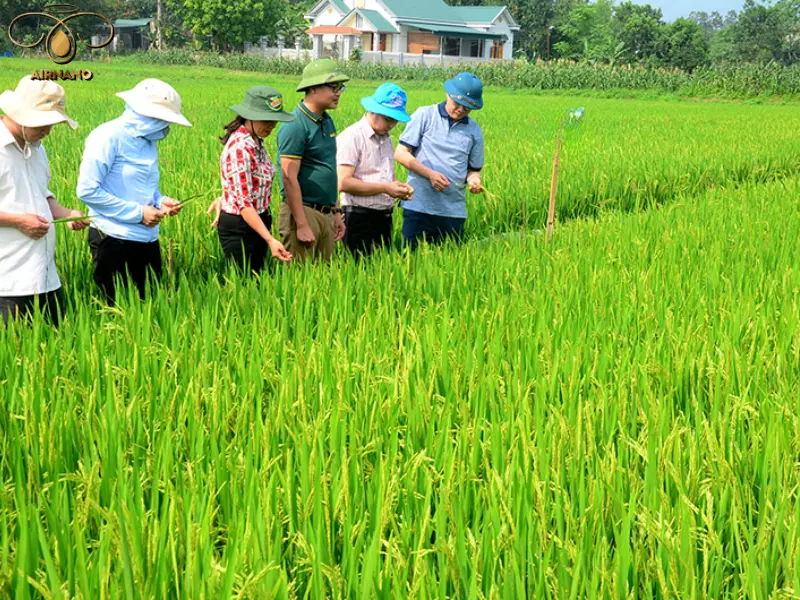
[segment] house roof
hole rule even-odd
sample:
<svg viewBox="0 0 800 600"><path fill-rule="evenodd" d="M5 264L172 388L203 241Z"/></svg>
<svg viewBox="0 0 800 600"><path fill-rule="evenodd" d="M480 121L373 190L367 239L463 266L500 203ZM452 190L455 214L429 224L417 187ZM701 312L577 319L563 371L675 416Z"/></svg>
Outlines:
<svg viewBox="0 0 800 600"><path fill-rule="evenodd" d="M462 19L467 22L474 23L481 23L490 24L505 10L505 6L455 6L450 8Z"/></svg>
<svg viewBox="0 0 800 600"><path fill-rule="evenodd" d="M457 14L453 13L453 7L449 6L442 0L381 0L386 7L398 18L408 18L463 23L463 19Z"/></svg>
<svg viewBox="0 0 800 600"><path fill-rule="evenodd" d="M457 36L466 38L489 39L506 39L505 34L489 33L478 28L469 27L467 23L488 27L506 10L505 6L456 7L448 5L444 0L377 0L387 10L383 11L359 8L349 9L343 0L320 0L310 12L314 13L329 3L337 7L344 15L339 25L347 21L355 13L359 14L373 26L377 32L399 33L397 29L382 13L387 12L397 18L397 23L446 36ZM513 30L518 28L509 15L509 24Z"/></svg>
<svg viewBox="0 0 800 600"><path fill-rule="evenodd" d="M320 8L329 3L335 7L340 13L345 14L350 13L350 8L341 0L321 0L316 3L310 8L305 16L308 17L315 14Z"/></svg>
<svg viewBox="0 0 800 600"><path fill-rule="evenodd" d="M352 27L340 26L316 26L304 31L308 34L322 34L351 35L360 35L364 32L360 30Z"/></svg>
<svg viewBox="0 0 800 600"><path fill-rule="evenodd" d="M379 32L385 32L398 33L398 31L381 13L375 10L359 9L355 9L357 13L359 13L372 24L375 29Z"/></svg>
<svg viewBox="0 0 800 600"><path fill-rule="evenodd" d="M398 21L398 23L433 33L440 36L469 38L480 39L505 39L505 34L491 33L482 31L464 26L447 25L429 24L412 22Z"/></svg>
<svg viewBox="0 0 800 600"><path fill-rule="evenodd" d="M114 26L116 29L137 28L146 26L150 23L152 19L146 18L144 19L118 19L114 22Z"/></svg>

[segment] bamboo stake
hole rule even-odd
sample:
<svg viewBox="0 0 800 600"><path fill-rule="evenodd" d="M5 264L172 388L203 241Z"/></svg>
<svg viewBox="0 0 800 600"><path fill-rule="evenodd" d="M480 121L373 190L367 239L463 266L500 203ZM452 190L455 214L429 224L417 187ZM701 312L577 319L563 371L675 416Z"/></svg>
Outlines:
<svg viewBox="0 0 800 600"><path fill-rule="evenodd" d="M552 239L553 230L555 215L556 199L560 160L563 143L563 131L559 129L554 156L550 195L547 224L546 232L547 232L546 238L548 242Z"/></svg>
<svg viewBox="0 0 800 600"><path fill-rule="evenodd" d="M173 239L170 237L168 247L168 275L171 284L173 277Z"/></svg>

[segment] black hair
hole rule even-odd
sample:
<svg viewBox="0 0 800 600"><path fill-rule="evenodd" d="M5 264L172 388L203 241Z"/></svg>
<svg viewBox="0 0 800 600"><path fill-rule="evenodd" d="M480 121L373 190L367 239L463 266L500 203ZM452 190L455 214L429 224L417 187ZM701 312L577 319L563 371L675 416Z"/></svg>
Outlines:
<svg viewBox="0 0 800 600"><path fill-rule="evenodd" d="M237 114L236 118L224 126L225 134L219 138L222 144L222 145L226 145L228 141L232 134L245 124L245 119Z"/></svg>

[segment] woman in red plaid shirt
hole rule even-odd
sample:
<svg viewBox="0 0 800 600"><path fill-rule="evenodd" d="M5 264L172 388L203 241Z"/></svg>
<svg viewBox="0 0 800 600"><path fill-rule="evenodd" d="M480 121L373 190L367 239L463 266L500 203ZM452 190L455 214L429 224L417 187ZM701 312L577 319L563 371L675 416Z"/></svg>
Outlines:
<svg viewBox="0 0 800 600"><path fill-rule="evenodd" d="M283 102L281 94L275 89L264 86L256 86L248 89L243 102L231 108L238 116L225 127L226 134L220 139L225 146L220 161L220 168L223 194L208 211L216 209L218 214L215 222L225 258L233 261L242 270L247 265L254 272L259 273L263 269L268 248L274 257L283 262L289 262L293 257L270 232L272 221L270 209L273 181L276 170L263 145L263 140L270 135L278 122L294 121L295 116L282 110Z"/></svg>

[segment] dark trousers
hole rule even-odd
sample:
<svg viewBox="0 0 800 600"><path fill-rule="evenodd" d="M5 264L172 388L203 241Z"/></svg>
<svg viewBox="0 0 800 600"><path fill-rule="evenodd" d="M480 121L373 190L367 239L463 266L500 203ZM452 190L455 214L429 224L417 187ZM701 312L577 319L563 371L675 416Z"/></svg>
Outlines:
<svg viewBox="0 0 800 600"><path fill-rule="evenodd" d="M126 283L128 275L137 288L141 299L145 298L146 281L150 277L152 285L161 279L162 271L162 262L159 242L135 242L112 237L104 234L91 227L88 234L88 243L95 266L94 281L100 288L109 304L114 305L116 296L115 279L121 276Z"/></svg>
<svg viewBox="0 0 800 600"><path fill-rule="evenodd" d="M43 294L23 296L7 297L0 297L0 320L5 324L12 318L26 317L31 315L38 302L38 309L43 314L46 319L50 320L55 327L59 326L60 311L63 310L64 302L63 290L59 289Z"/></svg>
<svg viewBox="0 0 800 600"><path fill-rule="evenodd" d="M343 240L345 247L357 258L361 255L369 256L375 251L380 248L388 249L391 245L392 225L392 210L381 210L358 207L344 206L344 212L345 234Z"/></svg>
<svg viewBox="0 0 800 600"><path fill-rule="evenodd" d="M412 250L416 250L419 244L423 239L430 244L440 243L448 239L461 240L464 231L465 219L432 215L404 209L403 218L404 218L402 231L405 245L409 246Z"/></svg>
<svg viewBox="0 0 800 600"><path fill-rule="evenodd" d="M234 263L240 270L244 271L248 268L255 273L259 273L264 267L266 258L269 248L266 241L246 222L242 216L222 212L218 225L218 235L226 261ZM268 210L259 215L266 229L271 231L272 215Z"/></svg>

